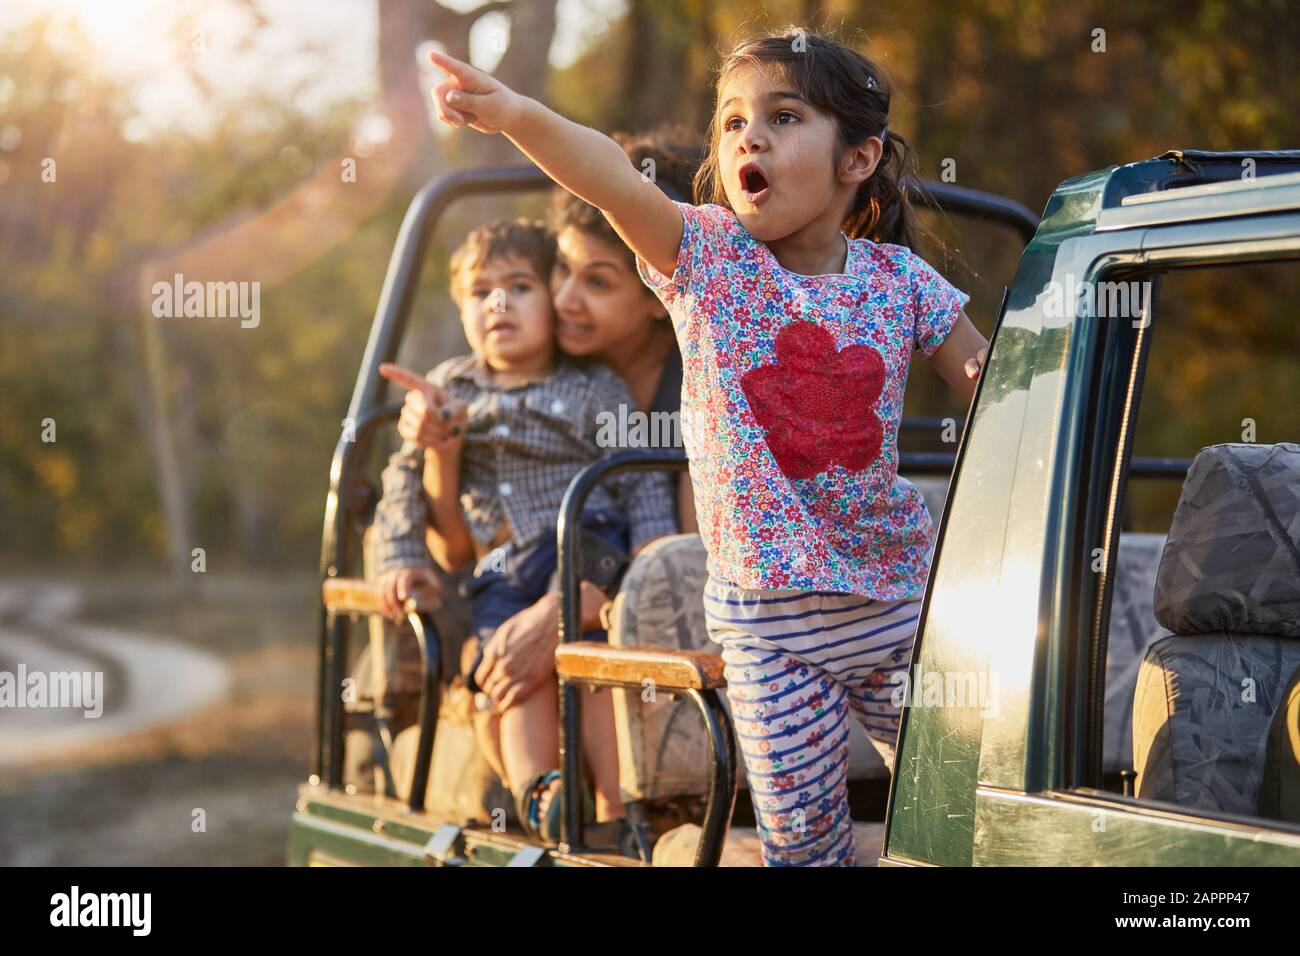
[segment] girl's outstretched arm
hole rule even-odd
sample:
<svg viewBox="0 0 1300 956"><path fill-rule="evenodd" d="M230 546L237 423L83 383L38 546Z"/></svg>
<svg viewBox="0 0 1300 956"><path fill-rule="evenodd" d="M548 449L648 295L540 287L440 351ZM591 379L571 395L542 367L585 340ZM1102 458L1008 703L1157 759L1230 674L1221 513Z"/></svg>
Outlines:
<svg viewBox="0 0 1300 956"><path fill-rule="evenodd" d="M568 120L533 99L523 96L488 74L445 54L433 52L430 57L433 63L450 75L431 91L439 120L452 126L467 126L485 133L503 133L556 183L601 210L633 253L667 276L675 271L684 226L680 210L653 183L643 178L620 146L604 134Z"/></svg>
<svg viewBox="0 0 1300 956"><path fill-rule="evenodd" d="M937 350L929 358L930 365L968 402L972 399L987 351L988 342L974 326L963 311L952 329Z"/></svg>

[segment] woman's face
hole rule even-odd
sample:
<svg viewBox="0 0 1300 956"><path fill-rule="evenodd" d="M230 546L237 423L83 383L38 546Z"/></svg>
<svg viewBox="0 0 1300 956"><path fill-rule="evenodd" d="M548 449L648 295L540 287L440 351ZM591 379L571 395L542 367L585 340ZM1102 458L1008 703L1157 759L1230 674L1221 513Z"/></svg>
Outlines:
<svg viewBox="0 0 1300 956"><path fill-rule="evenodd" d="M654 321L667 315L663 305L649 292L632 267L626 250L571 226L563 229L557 238L558 254L551 280L551 288L556 318L556 342L563 351L574 357L600 358L614 351L619 345L645 336Z"/></svg>

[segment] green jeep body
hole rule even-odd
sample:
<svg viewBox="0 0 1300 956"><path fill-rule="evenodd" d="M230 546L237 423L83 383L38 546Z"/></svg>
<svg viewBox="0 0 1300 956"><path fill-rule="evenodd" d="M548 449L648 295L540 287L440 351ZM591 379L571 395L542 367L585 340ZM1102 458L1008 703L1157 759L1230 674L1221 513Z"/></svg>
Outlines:
<svg viewBox="0 0 1300 956"><path fill-rule="evenodd" d="M995 675L999 702L994 714L975 707L908 707L902 724L882 862L942 865L1300 865L1300 829L1247 818L1217 817L1100 789L1097 755L1101 725L1096 703L1105 647L1097 648L1099 615L1116 544L1118 502L1111 498L1112 478L1128 469L1125 426L1140 376L1149 323L1106 320L1069 295L1060 311L1060 289L1157 274L1168 269L1300 258L1300 152L1235 154L1177 152L1065 181L1052 196L1011 287L959 451L914 651L913 673ZM1105 552L1101 573L1090 570L1095 547Z"/></svg>

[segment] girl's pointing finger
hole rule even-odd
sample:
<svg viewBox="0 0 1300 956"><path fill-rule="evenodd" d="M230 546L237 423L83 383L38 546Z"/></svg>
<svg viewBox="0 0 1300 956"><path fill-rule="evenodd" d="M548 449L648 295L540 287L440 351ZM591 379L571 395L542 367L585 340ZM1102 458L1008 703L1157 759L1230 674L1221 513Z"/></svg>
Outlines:
<svg viewBox="0 0 1300 956"><path fill-rule="evenodd" d="M430 61L436 66L460 80L471 80L477 71L470 65L437 50L431 50L429 54Z"/></svg>

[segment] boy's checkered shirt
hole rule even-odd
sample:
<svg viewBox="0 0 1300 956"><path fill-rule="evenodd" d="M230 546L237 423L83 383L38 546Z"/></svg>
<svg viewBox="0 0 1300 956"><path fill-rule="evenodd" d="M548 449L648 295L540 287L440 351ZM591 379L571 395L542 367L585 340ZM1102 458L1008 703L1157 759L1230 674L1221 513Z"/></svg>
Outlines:
<svg viewBox="0 0 1300 956"><path fill-rule="evenodd" d="M581 365L561 356L550 376L506 389L491 381L483 358L470 354L446 360L425 376L468 406L461 469L460 503L472 538L486 547L495 538L504 520L509 520L514 544L522 548L544 534L555 534L562 497L579 470L618 449L600 447L596 440L601 412L617 413L621 403L630 411L637 409L623 381L604 364ZM383 471L383 494L376 511L376 575L398 567L434 567L424 538L428 517L423 487L424 451L406 440ZM586 508L614 508L628 515L632 550L652 538L677 532L674 499L665 473L631 472L605 479L588 497Z"/></svg>

